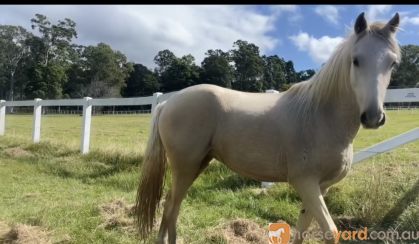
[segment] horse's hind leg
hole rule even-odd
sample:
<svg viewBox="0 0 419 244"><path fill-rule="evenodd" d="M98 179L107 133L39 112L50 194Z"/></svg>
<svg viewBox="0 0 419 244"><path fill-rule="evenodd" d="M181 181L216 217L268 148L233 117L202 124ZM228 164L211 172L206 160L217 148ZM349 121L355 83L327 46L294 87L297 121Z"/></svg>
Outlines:
<svg viewBox="0 0 419 244"><path fill-rule="evenodd" d="M160 243L164 243L164 239L167 232L168 232L168 242L171 244L176 243L176 223L180 208L181 203L187 192L187 191L194 181L203 170L207 167L209 162L213 159L208 155L203 158L205 159L198 160L194 163L177 163L179 162L176 158L175 160L171 159L170 162L172 170L172 185L170 190L166 197L166 200L161 224L159 232L158 241ZM183 165L189 165L186 167Z"/></svg>

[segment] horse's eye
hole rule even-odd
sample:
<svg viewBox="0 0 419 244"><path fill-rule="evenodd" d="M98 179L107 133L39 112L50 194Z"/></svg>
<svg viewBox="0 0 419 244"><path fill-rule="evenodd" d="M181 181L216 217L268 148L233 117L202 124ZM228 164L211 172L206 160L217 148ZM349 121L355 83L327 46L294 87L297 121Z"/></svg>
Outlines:
<svg viewBox="0 0 419 244"><path fill-rule="evenodd" d="M397 68L398 64L398 63L394 61L391 66L393 68Z"/></svg>
<svg viewBox="0 0 419 244"><path fill-rule="evenodd" d="M359 66L359 62L357 58L356 57L353 61L353 63L357 68Z"/></svg>

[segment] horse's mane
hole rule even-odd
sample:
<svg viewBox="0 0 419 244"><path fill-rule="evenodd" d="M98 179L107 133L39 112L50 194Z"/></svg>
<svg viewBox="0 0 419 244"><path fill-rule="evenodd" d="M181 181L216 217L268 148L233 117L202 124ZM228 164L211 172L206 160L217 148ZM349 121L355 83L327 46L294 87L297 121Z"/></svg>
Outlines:
<svg viewBox="0 0 419 244"><path fill-rule="evenodd" d="M291 102L297 105L297 113L299 117L306 116L307 114L315 112L320 105L330 100L330 98L338 97L343 93L347 93L350 88L350 82L351 52L356 42L363 37L370 34L378 37L388 42L391 49L396 53L398 58L400 58L400 48L394 35L389 35L388 30L383 29L385 24L377 22L370 25L369 26L366 31L358 35L353 32L340 43L326 63L323 66L315 75L308 80L299 83L292 86L288 91L292 96Z"/></svg>

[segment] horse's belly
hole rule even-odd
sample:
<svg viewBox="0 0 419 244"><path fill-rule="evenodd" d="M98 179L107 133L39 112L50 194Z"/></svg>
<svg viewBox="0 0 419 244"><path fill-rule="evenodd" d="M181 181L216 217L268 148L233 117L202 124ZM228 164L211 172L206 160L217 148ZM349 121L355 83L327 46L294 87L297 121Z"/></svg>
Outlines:
<svg viewBox="0 0 419 244"><path fill-rule="evenodd" d="M287 181L287 164L284 157L279 153L273 153L275 154L268 153L264 150L255 150L249 151L241 150L237 150L234 152L230 151L228 155L214 155L218 160L222 162L228 167L239 174L246 177L257 180L261 181L278 182L283 182Z"/></svg>
<svg viewBox="0 0 419 244"><path fill-rule="evenodd" d="M215 153L215 157L227 165L227 166L241 175L258 180L276 182L287 181L288 174L284 143L281 136L281 131L278 129L277 122L272 116L248 116L235 114L235 116L227 116L222 125L218 125L216 133L212 141Z"/></svg>

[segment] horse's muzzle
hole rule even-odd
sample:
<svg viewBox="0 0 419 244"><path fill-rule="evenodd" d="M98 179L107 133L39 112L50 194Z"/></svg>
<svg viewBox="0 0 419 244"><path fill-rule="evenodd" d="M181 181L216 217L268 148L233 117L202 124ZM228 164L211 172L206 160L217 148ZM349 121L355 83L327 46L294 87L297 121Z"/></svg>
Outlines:
<svg viewBox="0 0 419 244"><path fill-rule="evenodd" d="M365 112L361 114L360 121L364 128L369 129L376 129L385 124L386 118L386 116L384 112L372 113Z"/></svg>

